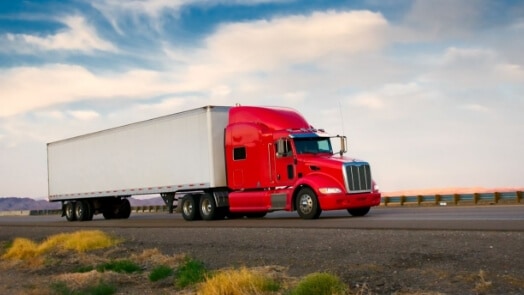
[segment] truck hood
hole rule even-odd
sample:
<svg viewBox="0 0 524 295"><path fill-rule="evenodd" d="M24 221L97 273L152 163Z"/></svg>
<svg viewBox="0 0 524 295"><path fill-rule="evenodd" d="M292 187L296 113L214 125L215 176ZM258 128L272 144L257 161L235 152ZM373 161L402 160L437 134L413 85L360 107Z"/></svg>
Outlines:
<svg viewBox="0 0 524 295"><path fill-rule="evenodd" d="M349 157L342 157L338 155L318 154L304 154L297 157L298 161L306 165L311 165L320 167L331 166L339 166L345 163L352 163L350 162L359 163L367 163L366 161L355 158Z"/></svg>

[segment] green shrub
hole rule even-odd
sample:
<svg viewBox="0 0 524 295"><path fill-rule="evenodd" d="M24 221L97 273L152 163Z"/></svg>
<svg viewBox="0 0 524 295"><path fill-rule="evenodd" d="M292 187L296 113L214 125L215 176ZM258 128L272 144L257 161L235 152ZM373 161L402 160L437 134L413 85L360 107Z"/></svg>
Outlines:
<svg viewBox="0 0 524 295"><path fill-rule="evenodd" d="M72 290L69 288L65 282L55 282L51 284L51 289L53 294L62 295L73 294Z"/></svg>
<svg viewBox="0 0 524 295"><path fill-rule="evenodd" d="M120 273L132 273L137 272L141 270L140 266L133 262L129 260L115 260L100 265L97 267L97 271L101 272L108 271L112 271Z"/></svg>
<svg viewBox="0 0 524 295"><path fill-rule="evenodd" d="M104 282L100 282L94 286L90 286L80 290L73 290L67 286L66 282L56 282L51 285L52 294L63 295L111 295L116 293L116 287L110 284Z"/></svg>
<svg viewBox="0 0 524 295"><path fill-rule="evenodd" d="M189 258L184 261L184 263L178 267L176 274L176 286L182 289L186 287L203 281L205 278L207 271L203 263L193 259Z"/></svg>
<svg viewBox="0 0 524 295"><path fill-rule="evenodd" d="M82 265L84 266L79 266L76 268L75 268L74 272L77 273L86 273L91 271L94 270L94 267L89 265L90 266Z"/></svg>
<svg viewBox="0 0 524 295"><path fill-rule="evenodd" d="M153 282L155 282L161 280L170 276L173 275L174 271L173 269L168 266L164 265L160 265L160 266L155 267L151 272L149 276L149 280Z"/></svg>
<svg viewBox="0 0 524 295"><path fill-rule="evenodd" d="M98 285L89 287L83 292L80 294L93 295L111 295L116 293L117 289L116 287L110 284L102 282L101 281Z"/></svg>
<svg viewBox="0 0 524 295"><path fill-rule="evenodd" d="M295 288L291 291L290 295L339 295L346 294L348 290L347 286L337 277L331 274L327 273L313 273L303 278Z"/></svg>

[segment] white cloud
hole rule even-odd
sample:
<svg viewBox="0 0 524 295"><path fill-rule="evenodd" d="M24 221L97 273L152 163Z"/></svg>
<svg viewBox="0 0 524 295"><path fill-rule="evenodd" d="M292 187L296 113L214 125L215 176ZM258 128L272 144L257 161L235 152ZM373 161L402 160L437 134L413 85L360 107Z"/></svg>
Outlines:
<svg viewBox="0 0 524 295"><path fill-rule="evenodd" d="M248 23L239 23L222 25L217 32L205 40L206 47L204 54L210 63L221 68L225 67L228 72L256 71L267 70L292 64L316 62L321 59L336 56L349 56L360 53L368 53L382 48L384 36L387 29L387 21L379 14L366 11L336 12L331 10L330 12L317 12L307 16L290 16Z"/></svg>
<svg viewBox="0 0 524 295"><path fill-rule="evenodd" d="M102 13L118 33L124 35L125 33L120 23L130 18L135 25L144 21L152 25L159 32L163 16L166 15L178 17L180 10L184 7L193 5L202 6L213 6L221 4L230 5L255 5L263 3L270 3L289 2L290 0L209 0L130 0L126 1L114 0L92 0L91 5Z"/></svg>
<svg viewBox="0 0 524 295"><path fill-rule="evenodd" d="M469 104L461 106L462 109L469 110L475 112L482 113L486 113L490 111L491 110L487 107L483 105L479 104Z"/></svg>
<svg viewBox="0 0 524 295"><path fill-rule="evenodd" d="M86 53L90 53L96 50L103 51L116 52L117 48L110 42L105 40L98 36L96 29L87 23L84 17L80 16L69 16L58 20L58 21L64 24L67 28L53 35L42 36L25 34L8 34L2 37L3 43L7 43L4 50L8 49L15 50L19 53L30 53L36 51L55 51L59 50L80 51Z"/></svg>
<svg viewBox="0 0 524 295"><path fill-rule="evenodd" d="M86 121L95 119L99 117L101 115L97 112L92 110L77 110L73 111L68 111L68 114L72 117L77 120L82 120Z"/></svg>
<svg viewBox="0 0 524 295"><path fill-rule="evenodd" d="M171 90L171 84L169 80L163 77L162 73L144 70L135 70L122 73L103 76L95 74L80 66L74 65L53 64L40 67L21 67L8 69L0 72L0 90L2 94L0 102L3 106L0 110L0 117L9 116L42 108L56 104L68 103L83 100L90 100L124 98L149 97Z"/></svg>

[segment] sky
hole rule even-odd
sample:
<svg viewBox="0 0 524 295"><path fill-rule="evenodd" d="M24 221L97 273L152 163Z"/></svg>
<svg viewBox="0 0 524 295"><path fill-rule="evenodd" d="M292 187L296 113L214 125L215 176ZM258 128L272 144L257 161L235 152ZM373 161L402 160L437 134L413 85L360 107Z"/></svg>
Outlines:
<svg viewBox="0 0 524 295"><path fill-rule="evenodd" d="M382 191L459 187L523 187L524 147L524 1L454 0L425 1L409 0L300 1L286 0L26 0L22 1L0 1L0 197L18 197L47 198L47 172L46 143L83 134L207 105L249 105L295 107L314 127L349 137L349 156L365 160L371 164L373 176Z"/></svg>

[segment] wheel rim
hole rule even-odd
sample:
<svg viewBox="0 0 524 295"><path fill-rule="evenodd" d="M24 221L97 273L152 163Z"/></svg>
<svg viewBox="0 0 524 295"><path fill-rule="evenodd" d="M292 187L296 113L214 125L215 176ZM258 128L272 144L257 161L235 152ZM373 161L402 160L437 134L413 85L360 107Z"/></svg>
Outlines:
<svg viewBox="0 0 524 295"><path fill-rule="evenodd" d="M66 207L66 216L70 218L72 217L74 213L74 209L73 208L72 203L68 203Z"/></svg>
<svg viewBox="0 0 524 295"><path fill-rule="evenodd" d="M185 215L187 216L191 215L191 214L193 211L193 206L192 202L191 202L188 200L186 200L183 205L183 210Z"/></svg>
<svg viewBox="0 0 524 295"><path fill-rule="evenodd" d="M211 203L208 199L203 199L202 202L201 206L202 212L204 215L208 215L210 214L212 210Z"/></svg>
<svg viewBox="0 0 524 295"><path fill-rule="evenodd" d="M299 202L300 211L305 214L308 214L312 212L313 208L313 199L309 194L305 194L301 196Z"/></svg>
<svg viewBox="0 0 524 295"><path fill-rule="evenodd" d="M82 217L84 212L83 206L81 204L77 204L76 209L76 216L78 217Z"/></svg>

